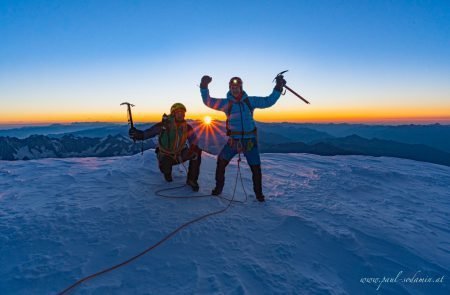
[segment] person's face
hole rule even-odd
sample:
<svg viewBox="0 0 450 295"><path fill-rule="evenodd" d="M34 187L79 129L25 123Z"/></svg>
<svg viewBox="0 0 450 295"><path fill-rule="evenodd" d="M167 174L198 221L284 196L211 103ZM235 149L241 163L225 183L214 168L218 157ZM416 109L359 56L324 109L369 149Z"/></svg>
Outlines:
<svg viewBox="0 0 450 295"><path fill-rule="evenodd" d="M231 85L230 88L231 93L234 97L238 97L241 93L241 87L238 85Z"/></svg>
<svg viewBox="0 0 450 295"><path fill-rule="evenodd" d="M176 110L174 113L174 114L176 121L183 121L185 117L185 111L181 110Z"/></svg>

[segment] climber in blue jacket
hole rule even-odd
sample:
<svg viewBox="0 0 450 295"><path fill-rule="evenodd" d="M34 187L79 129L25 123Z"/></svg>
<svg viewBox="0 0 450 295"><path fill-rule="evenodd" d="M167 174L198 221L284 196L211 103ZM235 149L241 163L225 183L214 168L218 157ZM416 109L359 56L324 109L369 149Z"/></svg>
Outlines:
<svg viewBox="0 0 450 295"><path fill-rule="evenodd" d="M238 153L243 152L252 171L253 187L257 201L264 202L265 198L262 191L262 178L260 157L257 140L257 130L253 116L254 109L259 108L266 108L270 107L276 103L280 96L286 83L282 76L276 78L276 85L273 91L269 96L265 97L248 96L243 89L243 83L241 78L237 77L230 78L229 87L229 91L225 99L212 98L209 94L208 84L213 80L210 76L204 75L201 80L200 88L203 101L205 105L213 109L225 112L227 118L226 123L226 129L229 139L219 154L217 159L216 176L215 174L216 186L212 191L212 195L218 195L222 193L225 179L225 169L231 159Z"/></svg>

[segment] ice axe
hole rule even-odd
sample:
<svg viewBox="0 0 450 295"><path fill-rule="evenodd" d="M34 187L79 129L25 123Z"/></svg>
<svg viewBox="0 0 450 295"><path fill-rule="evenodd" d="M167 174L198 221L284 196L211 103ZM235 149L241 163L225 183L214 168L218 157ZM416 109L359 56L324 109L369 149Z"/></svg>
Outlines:
<svg viewBox="0 0 450 295"><path fill-rule="evenodd" d="M130 103L126 102L124 102L119 105L127 105L127 111L128 123L130 124L130 128L134 128L134 125L132 116L131 107L134 107L134 105ZM144 151L143 144L143 140L141 143L141 155L143 155L143 149ZM134 139L133 138L133 142L136 143L136 140Z"/></svg>
<svg viewBox="0 0 450 295"><path fill-rule="evenodd" d="M309 101L308 101L292 89L286 85L284 85L284 87L299 98L305 102L305 103L310 104ZM278 74L277 75L274 79L273 81L275 81L278 77L283 78L283 74L287 72L289 70L284 70L286 71L283 71Z"/></svg>
<svg viewBox="0 0 450 295"><path fill-rule="evenodd" d="M134 107L134 105L130 103L126 102L124 102L119 105L127 105L127 113L128 123L129 123L131 128L134 128L134 125L132 117L131 108L132 107ZM134 138L133 141L135 142Z"/></svg>
<svg viewBox="0 0 450 295"><path fill-rule="evenodd" d="M131 108L132 107L134 107L134 105L130 103L126 102L124 102L119 105L127 105L127 111L128 123L129 123L131 128L134 128L134 125L132 117Z"/></svg>

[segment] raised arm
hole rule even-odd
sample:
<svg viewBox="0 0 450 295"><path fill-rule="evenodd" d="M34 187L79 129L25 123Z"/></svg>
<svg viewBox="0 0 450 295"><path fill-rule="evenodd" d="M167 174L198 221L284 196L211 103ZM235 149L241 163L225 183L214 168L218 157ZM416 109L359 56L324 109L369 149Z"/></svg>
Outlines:
<svg viewBox="0 0 450 295"><path fill-rule="evenodd" d="M200 89L203 102L205 105L213 109L221 111L226 111L227 105L228 107L228 103L227 99L222 99L214 98L210 97L209 93L208 84L212 81L211 77L205 75L205 76L202 77L200 85Z"/></svg>
<svg viewBox="0 0 450 295"><path fill-rule="evenodd" d="M210 97L208 89L201 89L201 93L203 101L204 104L210 108L221 111L226 111L226 109L228 105L228 101L227 99L223 99L215 98Z"/></svg>
<svg viewBox="0 0 450 295"><path fill-rule="evenodd" d="M255 108L267 108L272 106L276 103L280 96L286 83L282 75L280 75L276 77L276 85L273 91L269 96L265 97L249 97L249 101L252 107Z"/></svg>
<svg viewBox="0 0 450 295"><path fill-rule="evenodd" d="M274 89L272 93L269 96L265 97L249 96L248 98L250 103L253 108L267 108L272 106L276 103L279 98L281 94L281 92L275 89Z"/></svg>

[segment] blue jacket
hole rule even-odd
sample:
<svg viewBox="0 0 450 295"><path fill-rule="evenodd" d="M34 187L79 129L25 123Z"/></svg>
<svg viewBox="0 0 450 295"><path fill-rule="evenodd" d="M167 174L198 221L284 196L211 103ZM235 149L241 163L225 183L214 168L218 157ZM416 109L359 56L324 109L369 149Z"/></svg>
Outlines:
<svg viewBox="0 0 450 295"><path fill-rule="evenodd" d="M282 93L274 89L270 96L264 97L248 96L244 90L241 101L239 102L232 96L231 92L227 92L227 99L221 99L210 97L208 89L201 89L201 93L204 104L213 109L225 112L229 123L229 129L233 132L250 132L254 130L256 126L253 117L253 110L257 108L266 108L270 107L276 103ZM254 138L256 134L252 133L253 134L247 134L242 137L246 138ZM247 97L252 109L249 109L248 105L244 101ZM243 135L232 135L233 138L241 138ZM228 111L229 101L232 101L231 110Z"/></svg>

